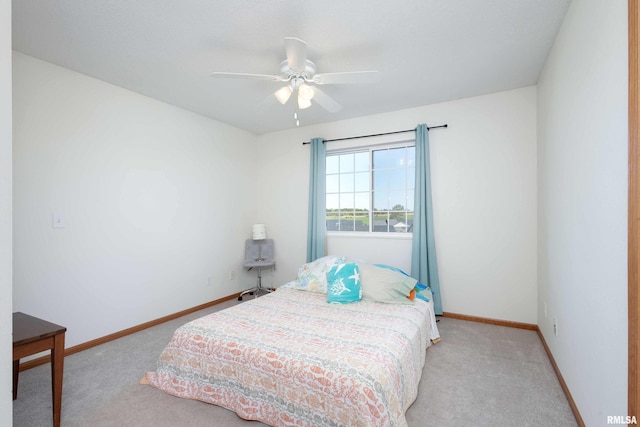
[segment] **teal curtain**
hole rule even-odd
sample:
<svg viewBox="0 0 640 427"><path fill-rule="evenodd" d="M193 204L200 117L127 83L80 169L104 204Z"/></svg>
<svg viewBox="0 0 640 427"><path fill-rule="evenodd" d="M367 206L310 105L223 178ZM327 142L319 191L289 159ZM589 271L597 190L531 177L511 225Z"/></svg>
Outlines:
<svg viewBox="0 0 640 427"><path fill-rule="evenodd" d="M326 150L323 138L312 138L311 143L310 179L309 196L308 227L307 252L307 262L311 262L325 255L326 225L326 198L325 194L326 186Z"/></svg>
<svg viewBox="0 0 640 427"><path fill-rule="evenodd" d="M435 249L431 188L430 169L429 142L428 129L426 124L419 124L416 129L415 154L415 189L413 230L411 275L420 282L430 287L434 295L434 304L435 314L442 315L442 307Z"/></svg>

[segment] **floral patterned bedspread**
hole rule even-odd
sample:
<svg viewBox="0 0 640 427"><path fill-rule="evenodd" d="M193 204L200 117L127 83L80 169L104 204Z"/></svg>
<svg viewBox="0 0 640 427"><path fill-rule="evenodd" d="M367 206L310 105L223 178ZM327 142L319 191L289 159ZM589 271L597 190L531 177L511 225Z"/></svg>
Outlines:
<svg viewBox="0 0 640 427"><path fill-rule="evenodd" d="M364 300L353 304L328 304L324 294L288 289L280 289L275 292L237 305L190 322L177 329L172 339L160 356L156 372L148 372L141 382L150 384L170 394L184 398L195 399L225 407L247 420L258 420L273 426L406 426L405 412L415 399L425 360L425 350L430 344L429 335L431 319L429 304L418 300L414 305L393 305Z"/></svg>

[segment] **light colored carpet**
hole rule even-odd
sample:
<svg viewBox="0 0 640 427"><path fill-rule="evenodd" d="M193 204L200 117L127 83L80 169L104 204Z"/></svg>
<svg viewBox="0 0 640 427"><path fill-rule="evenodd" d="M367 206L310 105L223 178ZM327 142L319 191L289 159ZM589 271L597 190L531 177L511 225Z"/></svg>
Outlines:
<svg viewBox="0 0 640 427"><path fill-rule="evenodd" d="M445 318L438 323L443 340L427 350L427 357L417 400L406 413L409 427L438 426L573 426L577 425L536 332ZM170 396L150 386L137 384L146 371L154 370L157 358L176 328L193 319L237 303L230 301L219 305L70 356L65 359L62 419L62 425L67 427L178 426L212 426L231 427L264 426L260 422L242 420L231 411L209 404ZM52 426L50 371L48 364L20 373L18 400L13 403L13 425L20 427Z"/></svg>

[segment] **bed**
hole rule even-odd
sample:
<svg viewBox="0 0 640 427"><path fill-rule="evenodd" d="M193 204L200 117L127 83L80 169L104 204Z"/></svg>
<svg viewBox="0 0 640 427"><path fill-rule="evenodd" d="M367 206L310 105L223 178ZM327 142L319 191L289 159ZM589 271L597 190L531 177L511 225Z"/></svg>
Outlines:
<svg viewBox="0 0 640 427"><path fill-rule="evenodd" d="M405 412L416 398L427 347L439 338L433 315L433 305L428 297L400 303L381 302L365 297L354 303L328 304L327 285L307 280L299 268L296 280L279 287L277 291L195 320L179 327L159 358L156 371L148 372L141 381L176 396L215 404L234 411L243 419L260 421L273 426L406 426ZM325 271L337 263L331 258L313 273L322 282ZM374 276L370 266L362 266L366 271L370 282ZM362 288L366 289L367 282L363 273Z"/></svg>

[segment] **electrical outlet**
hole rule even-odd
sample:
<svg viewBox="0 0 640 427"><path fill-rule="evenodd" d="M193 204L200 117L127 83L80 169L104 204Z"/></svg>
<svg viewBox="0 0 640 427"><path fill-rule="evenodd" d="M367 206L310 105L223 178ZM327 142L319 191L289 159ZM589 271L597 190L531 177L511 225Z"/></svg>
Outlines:
<svg viewBox="0 0 640 427"><path fill-rule="evenodd" d="M553 319L553 331L555 336L558 336L558 321L556 316L554 316Z"/></svg>
<svg viewBox="0 0 640 427"><path fill-rule="evenodd" d="M211 276L208 276L207 281L207 286L209 287L213 286L213 281Z"/></svg>
<svg viewBox="0 0 640 427"><path fill-rule="evenodd" d="M547 318L548 314L547 307L547 303L545 302L543 303L544 309L544 317Z"/></svg>
<svg viewBox="0 0 640 427"><path fill-rule="evenodd" d="M235 280L236 276L236 273L234 269L229 269L229 280Z"/></svg>
<svg viewBox="0 0 640 427"><path fill-rule="evenodd" d="M58 228L60 229L65 228L65 224L64 219L62 215L58 213L53 213L52 216L52 228Z"/></svg>

